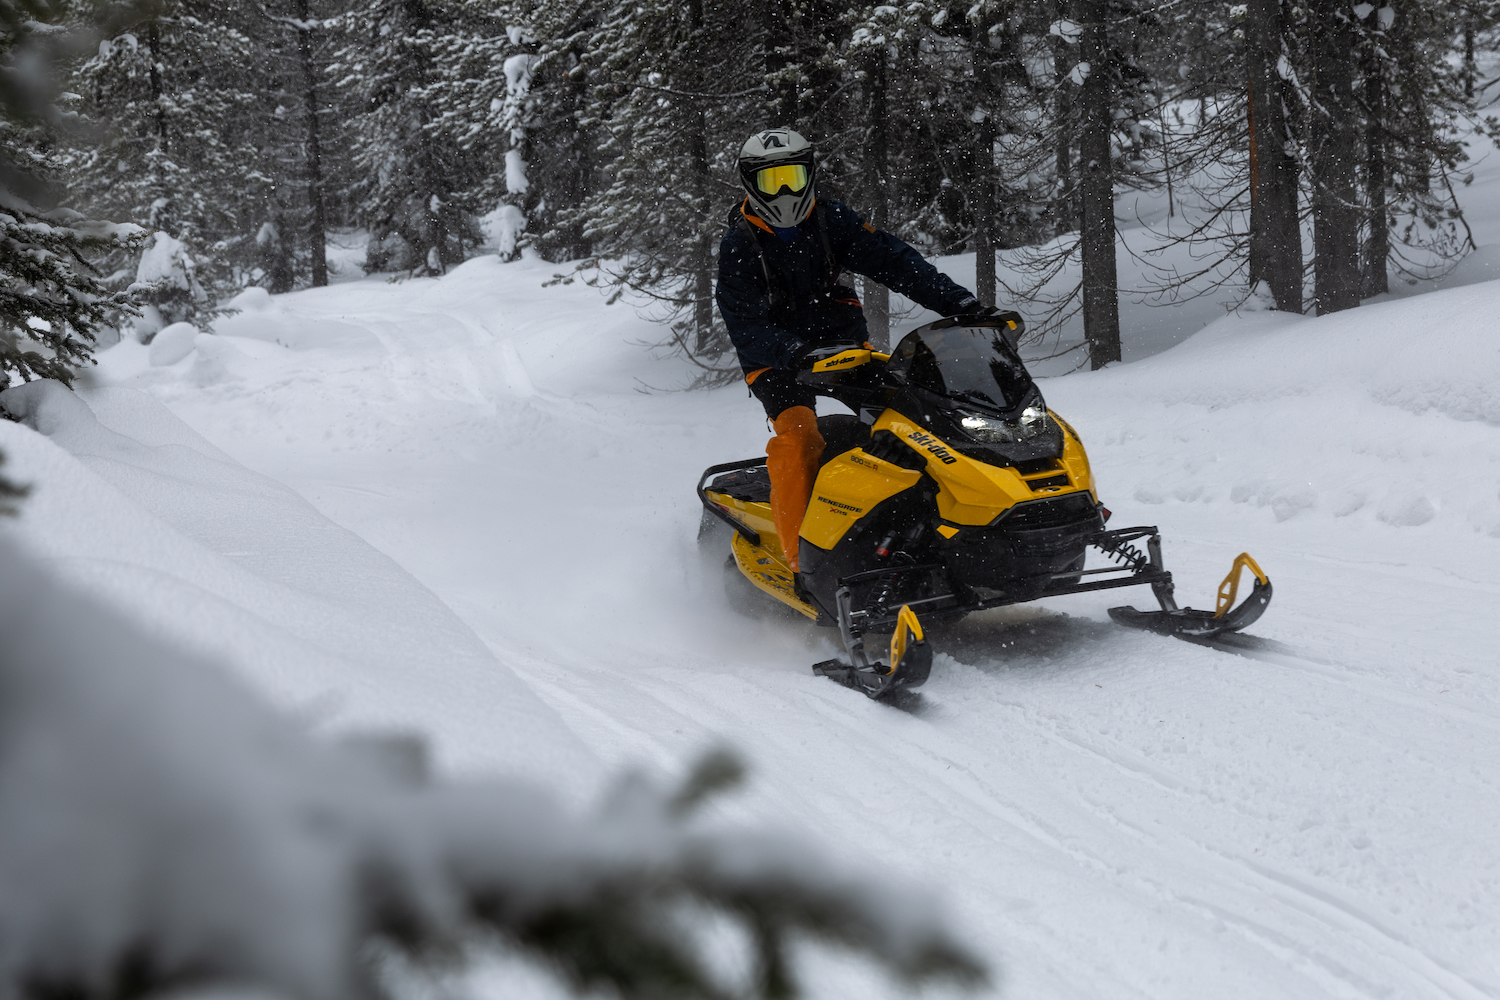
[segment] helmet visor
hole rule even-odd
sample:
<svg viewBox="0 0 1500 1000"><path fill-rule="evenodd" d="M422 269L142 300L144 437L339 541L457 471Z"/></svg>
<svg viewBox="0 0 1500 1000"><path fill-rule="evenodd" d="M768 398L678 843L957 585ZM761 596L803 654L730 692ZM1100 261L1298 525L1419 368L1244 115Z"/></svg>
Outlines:
<svg viewBox="0 0 1500 1000"><path fill-rule="evenodd" d="M784 164L759 169L754 176L757 189L765 195L774 195L786 186L794 193L799 193L807 186L809 175L808 168L802 164Z"/></svg>

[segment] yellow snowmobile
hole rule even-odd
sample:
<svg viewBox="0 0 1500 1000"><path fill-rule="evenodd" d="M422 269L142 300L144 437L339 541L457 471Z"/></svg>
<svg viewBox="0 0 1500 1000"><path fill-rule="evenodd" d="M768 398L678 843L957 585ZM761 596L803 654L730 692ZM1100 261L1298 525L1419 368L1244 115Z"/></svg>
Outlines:
<svg viewBox="0 0 1500 1000"><path fill-rule="evenodd" d="M1156 527L1106 528L1109 512L1098 500L1084 446L1068 422L1049 410L1016 350L1024 324L1016 313L1002 313L973 324L947 318L913 330L889 355L854 346L825 349L798 379L854 411L818 418L826 446L798 542L801 573L790 571L773 525L765 457L710 467L697 484L704 511L699 540L710 549L728 540L730 584L760 599L772 599L820 624L838 626L847 658L816 664L814 671L875 697L925 682L933 659L921 623L1046 597L1149 584L1161 610L1111 609L1111 617L1122 624L1198 641L1244 628L1259 618L1273 595L1270 581L1246 553L1237 558L1211 612L1177 608ZM1233 604L1242 567L1254 574L1253 592L1237 607ZM866 635L891 634L886 659L865 650Z"/></svg>

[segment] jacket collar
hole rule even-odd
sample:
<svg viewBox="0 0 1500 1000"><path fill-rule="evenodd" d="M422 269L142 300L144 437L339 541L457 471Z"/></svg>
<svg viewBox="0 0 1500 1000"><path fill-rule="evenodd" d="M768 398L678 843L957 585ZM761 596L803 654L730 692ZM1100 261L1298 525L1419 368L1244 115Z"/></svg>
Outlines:
<svg viewBox="0 0 1500 1000"><path fill-rule="evenodd" d="M775 231L769 224L753 213L749 206L748 197L744 197L739 211L750 224L759 228L769 234L775 235ZM815 198L811 207L815 210L817 203ZM807 218L812 218L812 211Z"/></svg>

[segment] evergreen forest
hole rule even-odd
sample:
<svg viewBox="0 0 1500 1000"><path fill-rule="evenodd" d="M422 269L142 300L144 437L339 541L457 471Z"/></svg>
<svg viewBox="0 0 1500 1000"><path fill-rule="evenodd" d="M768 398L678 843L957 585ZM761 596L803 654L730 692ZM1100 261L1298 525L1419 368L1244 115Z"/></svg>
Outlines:
<svg viewBox="0 0 1500 1000"><path fill-rule="evenodd" d="M0 364L11 379L67 376L124 317L142 337L174 321L208 325L220 302L248 284L279 292L327 283L329 233L366 233L365 269L411 276L439 274L480 252L533 253L558 264L556 281L592 281L661 319L664 343L696 360L710 382L734 366L712 299L718 242L739 192L732 165L746 135L764 126L793 126L818 147L821 190L930 255L976 253L978 297L1023 309L1037 330L1081 311L1087 336L1076 362L1098 367L1120 357L1115 203L1124 191L1192 188L1200 219L1182 236L1240 295L1291 312L1336 312L1386 290L1391 275L1443 266L1470 248L1460 206L1470 136L1488 134L1489 87L1481 72L1499 6L1490 0L1387 3L1167 0L911 0L906 3L676 0L4 0L5 93ZM890 336L889 297L876 285L860 289L875 339ZM994 258L1015 250L1032 280L998 281ZM1078 276L1063 294L1034 298L1040 287L1064 273Z"/></svg>
<svg viewBox="0 0 1500 1000"><path fill-rule="evenodd" d="M1500 0L0 0L0 1000L794 1000L799 997L1095 998L1500 998L1500 674L1495 641L1500 575ZM834 277L855 286L876 352L791 335L747 378L715 302L721 243L746 195L737 161L748 136L780 126L812 141L817 190L928 257L965 290L923 295L921 262L839 211L810 216L803 160L762 161L745 173L799 202L748 278L725 267L725 308L774 342L807 302L857 318ZM829 263L812 291L757 297L776 251ZM910 299L833 266L833 239L910 294Z"/></svg>

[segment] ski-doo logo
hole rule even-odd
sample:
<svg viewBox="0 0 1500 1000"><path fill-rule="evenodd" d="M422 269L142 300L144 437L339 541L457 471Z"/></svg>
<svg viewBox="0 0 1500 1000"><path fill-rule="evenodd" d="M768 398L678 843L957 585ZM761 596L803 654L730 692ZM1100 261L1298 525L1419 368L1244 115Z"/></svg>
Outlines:
<svg viewBox="0 0 1500 1000"><path fill-rule="evenodd" d="M828 368L852 364L860 360L859 355L852 355L845 357L841 356L837 356L827 359L823 363L823 367Z"/></svg>
<svg viewBox="0 0 1500 1000"><path fill-rule="evenodd" d="M954 464L959 460L947 450L938 440L927 434L919 431L915 431L908 435L908 439L926 450L944 464Z"/></svg>

